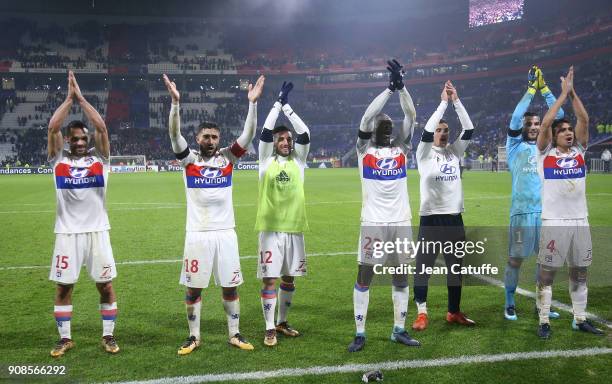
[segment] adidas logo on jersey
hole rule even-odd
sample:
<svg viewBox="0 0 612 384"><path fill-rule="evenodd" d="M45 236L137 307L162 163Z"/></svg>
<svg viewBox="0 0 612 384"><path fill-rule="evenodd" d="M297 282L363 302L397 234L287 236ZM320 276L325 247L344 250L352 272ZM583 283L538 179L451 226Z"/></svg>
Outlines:
<svg viewBox="0 0 612 384"><path fill-rule="evenodd" d="M290 181L290 178L284 170L283 170L276 176L275 180L280 183L282 184L286 183Z"/></svg>

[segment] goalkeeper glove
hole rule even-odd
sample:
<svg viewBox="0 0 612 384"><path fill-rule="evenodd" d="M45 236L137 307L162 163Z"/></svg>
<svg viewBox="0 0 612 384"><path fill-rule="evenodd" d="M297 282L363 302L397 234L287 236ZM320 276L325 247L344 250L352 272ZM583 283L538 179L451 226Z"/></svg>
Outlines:
<svg viewBox="0 0 612 384"><path fill-rule="evenodd" d="M390 72L389 77L389 84L388 88L392 91L404 89L403 78L404 73L402 70L402 66L397 60L393 59L388 61L387 64L388 64L387 69Z"/></svg>
<svg viewBox="0 0 612 384"><path fill-rule="evenodd" d="M284 81L281 87L278 98L277 100L284 106L288 101L288 96L289 92L293 89L293 83Z"/></svg>
<svg viewBox="0 0 612 384"><path fill-rule="evenodd" d="M546 83L542 72L540 68L538 68L536 72L537 82L537 87L540 91L542 95L544 95L550 93L550 89L548 87Z"/></svg>
<svg viewBox="0 0 612 384"><path fill-rule="evenodd" d="M533 65L529 71L528 74L528 92L532 94L533 95L536 93L538 80L537 73L538 70L539 72L539 68L537 66Z"/></svg>

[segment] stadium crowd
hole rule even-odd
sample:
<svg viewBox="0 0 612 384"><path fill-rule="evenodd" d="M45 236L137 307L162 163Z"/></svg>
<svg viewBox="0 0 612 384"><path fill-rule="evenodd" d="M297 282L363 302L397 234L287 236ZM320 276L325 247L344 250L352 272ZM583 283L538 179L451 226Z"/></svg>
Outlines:
<svg viewBox="0 0 612 384"><path fill-rule="evenodd" d="M63 69L69 66L77 70L87 65L99 69L136 64L136 76L111 79L100 73L100 79L83 83L85 97L106 118L111 130L112 155L143 154L152 159L173 159L166 133L170 102L168 96L158 94L162 88L156 75L146 73L147 64L174 63L181 70L198 69L223 71L231 69L271 71L281 69L289 73L286 77L305 86L298 88L292 105L313 130L311 158L341 158L354 148L356 128L369 101L384 88L386 76L383 58L396 57L407 66L405 77L417 109L417 123L413 144L417 141L426 120L435 108L443 79L471 73L468 79L454 81L475 125L474 141L467 152L470 159L495 157L498 147L503 145L512 110L524 91L526 71L531 64L546 60L559 62L542 67L553 93L559 91L558 78L566 69L565 57L611 46L612 36L602 27L612 23L612 15L587 14L576 18L543 21L539 23L510 23L485 31L469 29L433 36L424 32L407 43L400 42L391 52L383 50L373 36L358 46L343 46L333 39L326 45L317 31L299 37L298 46L277 45L278 39L259 39L256 45L246 47L231 28L202 22L152 22L135 25L109 25L98 22L67 24L52 22L43 25L20 18L0 19L0 25L8 36L0 42L0 52L8 67L15 60L23 68ZM0 157L1 164L43 164L47 161L44 152L46 122L65 97L63 76L54 75L48 78L16 79L14 89L6 86L0 95L0 134L14 145ZM227 133L224 138L228 145L242 127L247 111L244 92L238 90L239 82L252 75L226 75L220 74L183 79L182 88L188 91L182 100L181 121L187 132L192 132L200 121L216 121ZM612 118L607 100L612 96L612 62L609 55L576 63L577 78L576 86L589 110L592 142L608 136ZM275 91L267 87L259 103L259 128L275 98ZM22 92L31 89L49 92L44 102L29 100ZM392 99L387 109L398 125L401 120L399 102ZM539 96L531 108L542 115L546 107ZM327 74L319 70L351 68L353 73ZM15 114L15 124L7 126L3 117ZM80 118L83 112L75 105L69 113ZM487 71L503 70L501 75L486 75ZM559 20L566 20L563 31L559 32ZM451 130L459 125L451 116ZM137 33L126 39L125 30ZM22 108L24 103L34 103L33 108ZM352 84L375 83L362 88ZM146 42L131 40L135 36L144 38ZM511 54L492 54L513 49ZM536 42L544 44L540 49L533 48ZM381 67L376 72L366 67ZM117 113L117 104L125 106ZM472 57L464 63L458 59ZM410 80L420 83L411 86Z"/></svg>

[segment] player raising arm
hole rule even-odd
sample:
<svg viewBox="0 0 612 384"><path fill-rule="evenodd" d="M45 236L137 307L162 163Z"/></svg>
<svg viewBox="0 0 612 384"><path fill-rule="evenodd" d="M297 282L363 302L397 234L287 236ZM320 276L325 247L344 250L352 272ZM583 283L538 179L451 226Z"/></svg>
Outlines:
<svg viewBox="0 0 612 384"><path fill-rule="evenodd" d="M431 241L441 243L466 241L462 214L464 210L462 181L459 173L460 161L473 135L473 125L465 108L459 99L455 88L451 82L447 80L441 94L441 103L426 124L416 154L420 179L420 222L418 240ZM426 252L421 249L416 256L416 271L414 283L414 299L417 305L418 315L412 326L415 330L424 330L428 327L427 298L429 276L422 267L433 267L438 254L435 250ZM476 323L460 311L460 305L462 286L462 276L451 272L453 265L462 265L462 259L451 253L444 253L447 269L448 311L446 317L447 323L455 323L466 326L472 326ZM453 105L462 125L462 131L454 143L448 145L449 133L448 123L442 119L450 100Z"/></svg>
<svg viewBox="0 0 612 384"><path fill-rule="evenodd" d="M191 150L180 131L180 121L179 108L180 95L175 85L164 73L163 78L172 99L169 122L169 133L173 151L183 167L187 204L187 220L183 262L181 270L180 283L186 286L186 302L187 317L190 335L178 351L179 356L189 354L200 345L201 290L207 286L213 273L216 285L221 286L223 303L228 325L229 344L244 350L252 350L253 346L239 334L240 305L237 288L243 281L240 265L232 199L232 184L233 166L245 152L255 134L257 118L257 101L263 91L264 77L260 76L255 85L249 84L248 94L249 108L242 133L230 147L219 148L221 130L215 123L203 122L199 125L195 140L200 150Z"/></svg>
<svg viewBox="0 0 612 384"><path fill-rule="evenodd" d="M396 60L388 61L390 76L389 86L373 100L366 110L360 124L357 142L357 151L363 198L361 215L358 262L358 273L353 292L354 315L356 334L348 348L348 352L356 352L364 349L366 338L365 326L369 302L369 287L372 281L376 265L398 266L407 263L410 257L408 252L394 252L377 257L373 252L374 242L412 241L411 214L408 197L406 167L409 144L416 116L414 105L411 97L403 83L402 67ZM391 340L408 346L420 346L419 342L411 338L405 328L405 323L409 297L407 275L398 273L392 275L392 297L394 312L394 324L391 335ZM393 123L390 117L381 112L386 103L396 90L399 94L400 104L404 113L404 120L401 128L392 140Z"/></svg>
<svg viewBox="0 0 612 384"><path fill-rule="evenodd" d="M540 117L535 113L527 111L530 104L537 90L543 95L549 108L555 103L556 99L546 84L541 69L533 65L528 74L528 85L527 90L517 105L513 113L507 134L506 147L508 163L512 178L512 199L510 213L509 244L509 256L504 278L505 298L504 317L509 320L517 320L514 296L518 284L519 272L523 260L538 252L539 239L541 223L541 182L537 172L536 155L536 142L540 129ZM556 115L559 120L565 114L560 107ZM559 313L550 311L550 318L559 318Z"/></svg>
<svg viewBox="0 0 612 384"><path fill-rule="evenodd" d="M288 337L296 337L300 334L287 323L287 316L295 290L294 277L305 275L307 270L305 248L303 232L308 229L305 208L304 183L304 170L310 146L310 130L288 103L288 96L293 87L291 82L283 82L278 98L267 117L261 133L259 145L259 185L258 208L255 228L259 233L259 253L258 278L262 278L261 303L266 327L264 344L271 347L277 344L277 331ZM291 131L285 125L274 126L281 110L290 121L297 135L294 141ZM277 278L281 279L278 300L278 316L275 324L274 318L277 303L276 282Z"/></svg>
<svg viewBox="0 0 612 384"><path fill-rule="evenodd" d="M573 86L574 70L571 66L567 75L561 78L562 91L558 99L544 116L540 133L537 139L538 155L538 172L542 182L542 223L538 262L540 264L537 288L537 304L539 311L539 325L537 335L545 340L551 336L549 315L552 298L552 285L556 271L567 262L569 269L569 291L572 303L574 317L572 324L572 329L603 336L603 332L586 319L587 289L587 269L592 263L592 245L588 217L585 186L586 182L585 152L588 142L588 127L589 117ZM577 119L575 129L567 119L554 119L559 110L569 96Z"/></svg>
<svg viewBox="0 0 612 384"><path fill-rule="evenodd" d="M50 355L58 358L75 345L71 337L72 299L73 288L78 279L82 266L85 265L90 276L95 282L100 295L100 309L103 326L102 346L106 352L115 353L120 351L113 334L117 310L116 297L111 281L117 276L109 235L110 226L105 205L106 190L110 165L109 161L110 151L108 133L104 122L100 115L83 97L73 72L68 72L68 94L66 99L55 112L50 120L48 130L48 159L52 164L55 180L57 207L55 226L56 237L52 262L49 278L57 283L54 312L60 339ZM61 132L62 126L75 100L79 104L88 120L95 128L95 148L89 148L89 138L87 126L80 120L71 121L66 127L66 139L68 150L64 149L64 139Z"/></svg>

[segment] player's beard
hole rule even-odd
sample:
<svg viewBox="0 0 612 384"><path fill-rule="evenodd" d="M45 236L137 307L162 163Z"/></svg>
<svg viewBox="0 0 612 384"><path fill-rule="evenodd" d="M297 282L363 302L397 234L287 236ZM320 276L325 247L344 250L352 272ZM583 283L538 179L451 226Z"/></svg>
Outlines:
<svg viewBox="0 0 612 384"><path fill-rule="evenodd" d="M379 147L389 147L391 144L391 137L392 129L391 125L382 124L377 127L375 134L375 144Z"/></svg>
<svg viewBox="0 0 612 384"><path fill-rule="evenodd" d="M210 144L208 145L200 145L200 152L203 157L211 157L215 155L218 151L218 145Z"/></svg>
<svg viewBox="0 0 612 384"><path fill-rule="evenodd" d="M276 153L279 155L283 157L287 157L291 153L291 149L292 149L290 145L285 146L287 147L282 148L279 144L276 149Z"/></svg>
<svg viewBox="0 0 612 384"><path fill-rule="evenodd" d="M85 145L74 145L70 147L70 151L72 155L78 157L82 157L86 155L87 153L87 146Z"/></svg>
<svg viewBox="0 0 612 384"><path fill-rule="evenodd" d="M522 131L523 139L524 141L528 141L532 142L537 140L537 137L539 133L539 130L536 130L534 135L533 131L532 133L532 128L523 128L523 133ZM533 138L531 137L532 135L533 137Z"/></svg>

